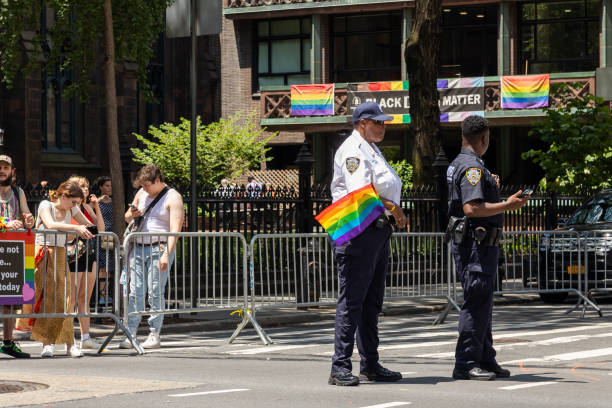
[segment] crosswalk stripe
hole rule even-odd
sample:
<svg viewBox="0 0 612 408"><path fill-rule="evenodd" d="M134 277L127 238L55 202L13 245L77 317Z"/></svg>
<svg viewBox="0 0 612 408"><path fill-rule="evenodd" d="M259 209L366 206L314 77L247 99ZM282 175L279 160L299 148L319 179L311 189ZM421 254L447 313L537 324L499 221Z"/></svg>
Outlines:
<svg viewBox="0 0 612 408"><path fill-rule="evenodd" d="M564 344L586 340L594 338L612 337L612 333L599 333L601 334L587 335L579 335L553 338L544 340L524 342L508 344L495 345L496 350L519 347L527 345L531 347L536 346L547 346L559 344ZM453 350L452 352L444 352L418 355L415 357L424 358L445 358L452 357L456 354Z"/></svg>
<svg viewBox="0 0 612 408"><path fill-rule="evenodd" d="M410 403L412 402L388 402L390 403L386 403L368 406L362 407L360 408L386 408L399 406L412 404Z"/></svg>
<svg viewBox="0 0 612 408"><path fill-rule="evenodd" d="M521 384L512 386L501 387L498 389L508 390L512 390L528 388L542 386L557 384L559 383L555 381L550 381L552 382L538 382L525 384Z"/></svg>
<svg viewBox="0 0 612 408"><path fill-rule="evenodd" d="M199 392L191 393L179 394L167 395L170 397L184 397L195 396L206 395L215 394L226 393L237 392L248 391L251 389L228 389L224 390L219 390L211 391Z"/></svg>
<svg viewBox="0 0 612 408"><path fill-rule="evenodd" d="M306 344L304 345L286 345L270 346L266 346L248 349L228 351L226 354L239 355L252 355L266 353L288 350L302 348L313 347L320 346L320 344Z"/></svg>

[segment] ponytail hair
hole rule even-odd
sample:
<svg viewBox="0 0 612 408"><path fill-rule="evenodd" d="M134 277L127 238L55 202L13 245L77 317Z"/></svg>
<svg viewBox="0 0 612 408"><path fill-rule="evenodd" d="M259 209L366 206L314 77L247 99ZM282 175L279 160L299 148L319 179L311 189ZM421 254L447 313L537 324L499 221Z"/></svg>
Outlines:
<svg viewBox="0 0 612 408"><path fill-rule="evenodd" d="M49 191L49 197L51 201L58 201L59 197L64 196L74 198L79 198L83 199L84 198L82 190L78 183L74 181L69 180L64 182L55 190Z"/></svg>

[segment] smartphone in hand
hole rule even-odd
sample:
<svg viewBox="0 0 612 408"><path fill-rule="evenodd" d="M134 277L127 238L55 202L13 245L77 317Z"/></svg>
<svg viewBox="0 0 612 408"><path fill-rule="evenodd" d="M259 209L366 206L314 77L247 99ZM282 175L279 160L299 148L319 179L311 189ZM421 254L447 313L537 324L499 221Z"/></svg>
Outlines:
<svg viewBox="0 0 612 408"><path fill-rule="evenodd" d="M528 189L524 189L518 197L521 198L525 198L523 197L529 196L533 193L533 189L532 189L526 188Z"/></svg>
<svg viewBox="0 0 612 408"><path fill-rule="evenodd" d="M98 227L96 226L88 226L87 228L89 232L93 235L97 235L98 233Z"/></svg>

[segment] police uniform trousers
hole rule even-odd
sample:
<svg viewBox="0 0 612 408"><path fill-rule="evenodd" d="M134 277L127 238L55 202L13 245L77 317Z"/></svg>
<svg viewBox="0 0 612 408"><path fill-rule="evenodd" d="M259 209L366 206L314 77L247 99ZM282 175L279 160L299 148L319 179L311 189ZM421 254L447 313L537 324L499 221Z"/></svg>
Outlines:
<svg viewBox="0 0 612 408"><path fill-rule="evenodd" d="M499 246L489 246L479 245L474 239L468 239L459 245L452 243L452 252L456 266L457 274L463 288L464 300L458 323L459 338L457 343L455 356L456 358L455 367L462 370L469 370L482 364L495 364L495 357L496 353L493 347L492 330L492 317L494 284L498 266Z"/></svg>
<svg viewBox="0 0 612 408"><path fill-rule="evenodd" d="M353 352L355 336L360 356L360 371L376 371L379 367L378 342L378 315L382 309L386 275L390 253L389 242L392 230L388 224L378 228L375 221L361 234L340 246L332 245L338 267L339 283L339 291L335 322L334 355L332 359L332 372L352 372L351 356Z"/></svg>

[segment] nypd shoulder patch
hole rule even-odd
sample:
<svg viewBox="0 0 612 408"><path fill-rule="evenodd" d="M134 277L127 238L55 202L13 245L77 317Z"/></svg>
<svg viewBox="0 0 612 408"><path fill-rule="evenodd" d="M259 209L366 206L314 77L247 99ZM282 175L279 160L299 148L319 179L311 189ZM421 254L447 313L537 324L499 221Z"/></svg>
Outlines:
<svg viewBox="0 0 612 408"><path fill-rule="evenodd" d="M482 174L481 169L479 168L469 168L466 172L466 178L470 184L474 186L478 184L481 178Z"/></svg>
<svg viewBox="0 0 612 408"><path fill-rule="evenodd" d="M354 173L359 167L360 163L360 159L356 157L348 157L345 161L345 163L347 170L350 174Z"/></svg>

